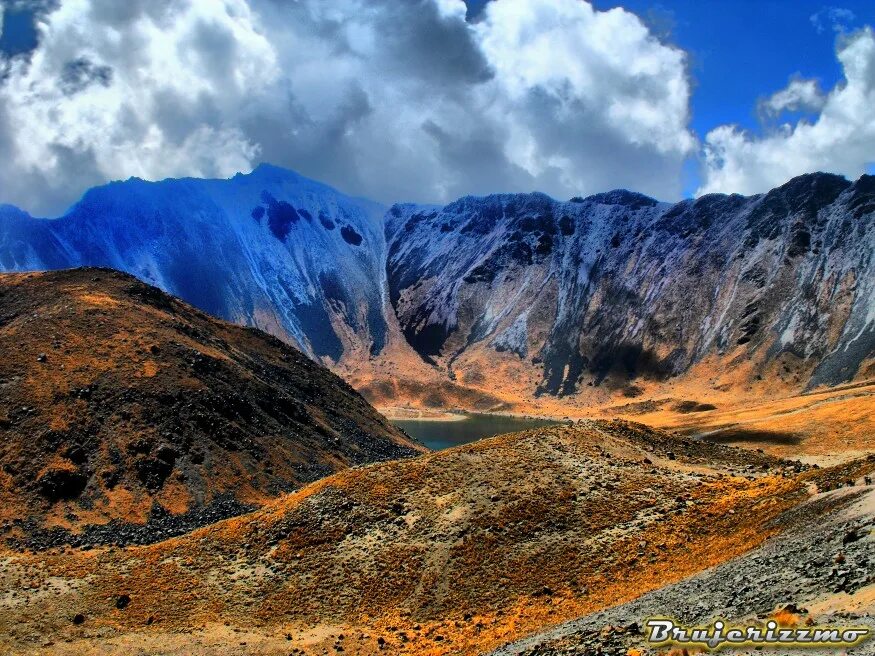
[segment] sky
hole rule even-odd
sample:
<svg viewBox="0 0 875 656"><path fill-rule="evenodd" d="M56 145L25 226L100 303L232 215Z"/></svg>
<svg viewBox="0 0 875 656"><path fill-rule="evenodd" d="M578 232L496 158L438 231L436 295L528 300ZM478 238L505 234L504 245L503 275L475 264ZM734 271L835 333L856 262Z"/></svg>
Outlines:
<svg viewBox="0 0 875 656"><path fill-rule="evenodd" d="M853 178L874 168L875 148L875 2L794 0L468 0L126 0L0 0L0 199L42 216L58 215L91 186L126 177L227 177L267 161L378 201L446 202L466 194L540 190L562 199L622 187L670 201L711 192L758 194L802 173L823 169Z"/></svg>

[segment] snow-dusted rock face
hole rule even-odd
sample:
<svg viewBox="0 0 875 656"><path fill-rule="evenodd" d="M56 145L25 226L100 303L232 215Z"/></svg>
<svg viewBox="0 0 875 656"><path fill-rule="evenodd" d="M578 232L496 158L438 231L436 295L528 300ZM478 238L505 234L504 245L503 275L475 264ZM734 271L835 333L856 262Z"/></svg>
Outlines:
<svg viewBox="0 0 875 656"><path fill-rule="evenodd" d="M422 387L444 382L514 401L547 394L595 404L614 394L656 393L685 374L718 390L742 384L750 395L781 385L798 389L872 375L875 345L875 177L864 176L854 183L825 173L802 176L769 193L753 197L712 195L671 205L631 192L615 191L561 203L539 193L461 199L446 206L396 205L389 210L272 166L226 180L181 179L150 183L134 179L93 189L61 219L36 219L11 206L0 206L0 270L13 271L69 268L82 265L108 266L128 272L218 316L273 332L362 385L406 377Z"/></svg>
<svg viewBox="0 0 875 656"><path fill-rule="evenodd" d="M133 179L92 189L63 217L50 220L33 218L11 206L0 206L0 269L7 271L58 269L83 265L106 266L128 272L215 315L239 323L256 326L293 342L312 357L335 363L352 347L374 355L381 351L387 338L384 262L383 207L370 201L355 199L286 170L264 165L249 174L226 180L180 179L151 183Z"/></svg>
<svg viewBox="0 0 875 656"><path fill-rule="evenodd" d="M783 382L802 388L851 380L875 352L875 177L865 176L853 183L835 175L815 174L799 177L762 196L713 195L670 205L631 192L617 191L561 203L541 194L505 195L462 199L442 208L397 204L386 214L389 295L406 339L426 361L445 367L452 377L474 353L487 362L492 354L514 353L523 365L540 370L537 393L568 395L611 378L661 380L685 372L711 355L724 366L743 361L756 363L752 375L780 368Z"/></svg>

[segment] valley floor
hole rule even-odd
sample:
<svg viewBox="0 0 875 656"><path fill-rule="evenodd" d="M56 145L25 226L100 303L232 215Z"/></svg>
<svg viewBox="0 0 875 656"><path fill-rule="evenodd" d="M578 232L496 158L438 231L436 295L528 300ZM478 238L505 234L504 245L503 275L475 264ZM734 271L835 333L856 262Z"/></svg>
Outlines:
<svg viewBox="0 0 875 656"><path fill-rule="evenodd" d="M593 408L564 407L554 404L514 412L505 410L493 413L501 416L538 417L560 421L623 418L707 441L733 445L753 450L760 449L777 457L796 458L814 464L831 465L875 451L875 380L865 380L837 387L820 389L805 393L752 399L711 392L697 396L689 389L678 390L682 395L660 395L650 398L619 403L614 402ZM390 419L457 420L465 417L461 410L449 411L416 407L383 406L377 408Z"/></svg>
<svg viewBox="0 0 875 656"><path fill-rule="evenodd" d="M632 403L625 407L609 408L597 414L634 418L650 425L711 441L754 449L760 448L776 456L800 458L806 461L828 464L855 457L875 450L875 381L868 380L839 387L817 390L803 394L768 399L725 403L711 410L702 410L694 405L700 401L667 401L641 406Z"/></svg>

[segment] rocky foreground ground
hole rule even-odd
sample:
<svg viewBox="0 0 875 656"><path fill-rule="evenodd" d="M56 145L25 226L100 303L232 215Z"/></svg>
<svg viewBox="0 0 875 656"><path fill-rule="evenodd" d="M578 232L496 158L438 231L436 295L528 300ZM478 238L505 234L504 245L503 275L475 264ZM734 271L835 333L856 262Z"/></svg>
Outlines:
<svg viewBox="0 0 875 656"><path fill-rule="evenodd" d="M652 617L671 617L689 626L707 625L716 618L729 618L738 624L779 616L786 622L802 625L808 621L827 626L866 626L875 628L875 490L856 486L820 494L785 517L792 528L749 553L677 583L644 595L634 601L566 623L496 650L491 656L564 656L582 654L627 656L633 649L642 654L648 653L643 631L644 619ZM875 642L869 642L847 652L859 656L875 654Z"/></svg>
<svg viewBox="0 0 875 656"><path fill-rule="evenodd" d="M3 553L0 569L0 634L5 651L15 654L464 654L483 654L553 626L565 627L501 653L621 653L637 640L631 625L664 603L673 603L682 617L705 617L718 608L737 617L768 612L781 603L808 604L819 590L861 593L870 582L871 509L859 486L846 487L875 470L875 461L862 459L835 469L821 469L759 453L679 437L638 424L616 421L552 427L489 439L447 451L342 471L257 510L154 545ZM853 529L859 537L844 545L844 563L834 564L839 544ZM760 573L775 577L760 585Z"/></svg>

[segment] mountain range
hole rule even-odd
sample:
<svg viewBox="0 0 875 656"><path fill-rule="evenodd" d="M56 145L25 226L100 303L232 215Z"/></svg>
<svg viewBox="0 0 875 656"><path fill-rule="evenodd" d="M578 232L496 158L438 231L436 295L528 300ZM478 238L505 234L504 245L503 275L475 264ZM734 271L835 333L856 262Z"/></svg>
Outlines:
<svg viewBox="0 0 875 656"><path fill-rule="evenodd" d="M264 165L228 180L181 179L150 182L132 179L92 189L61 218L39 220L12 206L0 206L0 267L5 271L49 270L89 265L123 270L224 319L264 329L342 374L376 404L501 409L580 406L621 398L675 394L694 388L699 398L723 394L763 395L782 390L800 391L872 376L875 350L875 176L863 176L854 182L826 173L803 175L761 196L710 195L670 205L624 189L561 202L539 193L466 197L443 207L400 203L391 207L351 197L285 169Z"/></svg>
<svg viewBox="0 0 875 656"><path fill-rule="evenodd" d="M0 208L0 266L6 271L44 270L99 265L127 272L189 302L209 313L238 323L259 327L291 342L313 357L336 361L347 351L361 346L376 354L383 348L387 335L384 301L382 206L350 197L285 170L263 165L250 174L227 180L180 179L153 183L132 179L89 190L71 210L57 220L34 219L13 207Z"/></svg>
<svg viewBox="0 0 875 656"><path fill-rule="evenodd" d="M229 180L131 180L94 189L60 219L37 219L11 206L0 209L0 265L13 272L0 274L0 586L0 646L15 654L77 653L320 654L644 654L645 619L664 612L692 626L719 616L736 623L755 617L795 626L872 624L872 554L873 227L875 178L847 179L825 174L806 175L759 197L709 196L672 205L623 190L560 202L538 193L464 198L445 207L401 204L387 208L347 196L288 171L266 166ZM565 417L537 428L429 452L366 401L401 417L465 408Z"/></svg>

